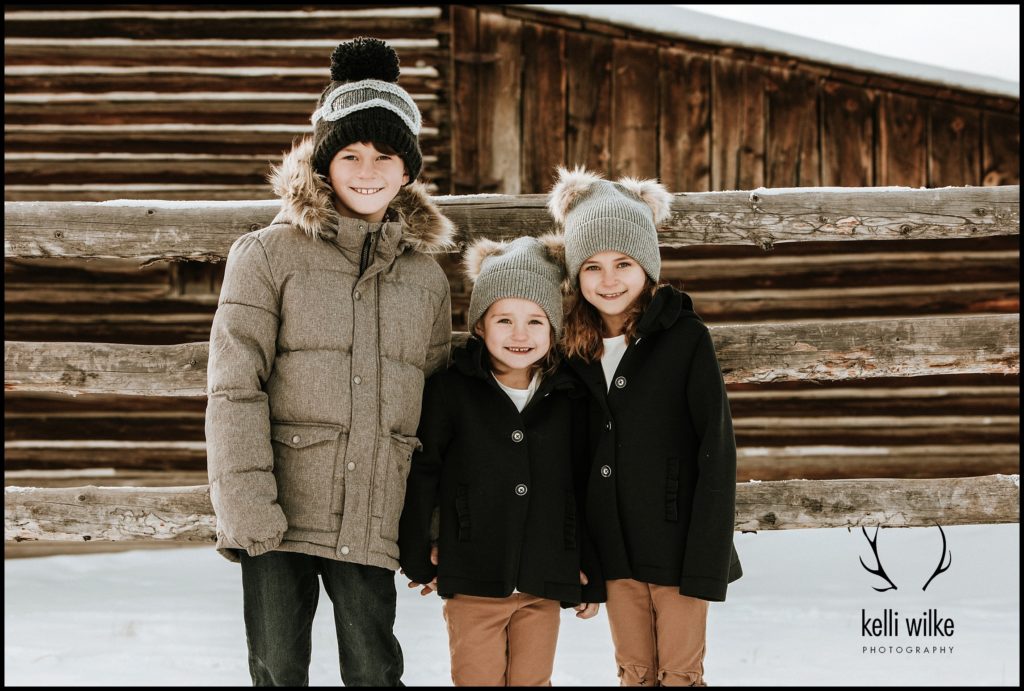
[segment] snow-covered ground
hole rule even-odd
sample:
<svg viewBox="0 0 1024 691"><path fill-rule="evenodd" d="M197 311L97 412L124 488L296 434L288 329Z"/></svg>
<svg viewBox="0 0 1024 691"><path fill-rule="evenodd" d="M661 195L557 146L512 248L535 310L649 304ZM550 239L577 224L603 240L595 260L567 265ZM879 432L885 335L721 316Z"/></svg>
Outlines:
<svg viewBox="0 0 1024 691"><path fill-rule="evenodd" d="M885 583L861 568L859 558L874 567L874 555L860 530L788 530L735 536L746 575L729 588L728 603L711 605L704 678L711 685L1019 685L1019 524L991 526L956 526L944 528L953 563L922 592L921 588L939 563L942 539L937 528L881 530L877 541L882 563L899 590L880 593L871 588ZM249 685L239 568L207 547L5 561L5 685ZM406 685L450 685L447 643L439 598L408 589L404 577L398 575L399 599L396 630L406 657ZM564 611L553 684L607 686L618 683L604 610L597 618L582 622ZM315 624L311 685L340 684L329 599L323 591ZM931 610L953 623L952 636L908 636L906 621ZM862 617L884 618L886 608L897 613L899 637L866 637Z"/></svg>

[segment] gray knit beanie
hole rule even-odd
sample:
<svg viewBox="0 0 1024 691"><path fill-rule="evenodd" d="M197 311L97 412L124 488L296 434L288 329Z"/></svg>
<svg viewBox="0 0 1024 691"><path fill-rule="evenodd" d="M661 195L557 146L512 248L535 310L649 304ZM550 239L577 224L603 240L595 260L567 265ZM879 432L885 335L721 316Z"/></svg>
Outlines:
<svg viewBox="0 0 1024 691"><path fill-rule="evenodd" d="M397 84L400 72L398 56L388 44L375 38L360 37L338 45L332 54L331 81L323 90L317 109L311 117L314 133L313 167L316 172L327 177L331 160L340 149L357 142L383 143L393 148L404 161L409 177L407 184L414 182L421 171L422 156L418 141L421 125L421 113L408 92Z"/></svg>
<svg viewBox="0 0 1024 691"><path fill-rule="evenodd" d="M653 281L658 282L661 264L656 226L670 217L673 196L656 180L641 180L625 177L613 182L602 179L599 174L578 167L572 170L559 167L557 181L549 196L548 207L555 220L565 227L565 253L568 275L573 284L577 286L580 267L588 258L602 251L618 251L635 259Z"/></svg>
<svg viewBox="0 0 1024 691"><path fill-rule="evenodd" d="M507 242L497 242L487 239L477 240L466 252L464 263L466 275L474 283L467 318L467 325L472 332L479 320L493 303L504 298L520 298L535 302L543 309L555 331L556 339L561 336L563 317L562 293L564 277L563 238L561 234L548 234L537 238L526 236Z"/></svg>

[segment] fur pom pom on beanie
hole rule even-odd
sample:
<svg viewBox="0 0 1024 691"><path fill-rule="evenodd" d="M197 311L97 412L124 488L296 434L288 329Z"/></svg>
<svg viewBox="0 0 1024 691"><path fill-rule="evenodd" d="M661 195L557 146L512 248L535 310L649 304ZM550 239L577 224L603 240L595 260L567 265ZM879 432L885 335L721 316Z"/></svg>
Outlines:
<svg viewBox="0 0 1024 691"><path fill-rule="evenodd" d="M563 236L555 232L539 237L521 237L509 242L498 242L487 239L478 240L465 251L464 266L466 276L474 283L466 323L472 332L479 320L493 303L504 298L519 298L532 301L543 309L555 331L556 338L561 336L563 317L562 297L565 281Z"/></svg>
<svg viewBox="0 0 1024 691"><path fill-rule="evenodd" d="M589 257L606 250L618 251L635 259L653 281L658 282L661 266L656 227L670 217L673 195L655 180L643 180L627 177L614 181L605 180L598 174L579 167L570 170L559 166L557 180L549 196L547 206L553 217L565 229L565 256L568 275L573 285L577 284L580 267Z"/></svg>

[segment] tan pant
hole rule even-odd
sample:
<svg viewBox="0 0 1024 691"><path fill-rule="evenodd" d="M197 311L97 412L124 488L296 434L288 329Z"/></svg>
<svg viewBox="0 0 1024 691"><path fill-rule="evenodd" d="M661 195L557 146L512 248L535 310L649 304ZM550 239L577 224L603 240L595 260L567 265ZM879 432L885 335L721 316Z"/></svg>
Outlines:
<svg viewBox="0 0 1024 691"><path fill-rule="evenodd" d="M443 611L448 630L452 679L455 686L550 686L560 619L560 602L521 593L515 593L506 598L496 598L459 595L444 601Z"/></svg>
<svg viewBox="0 0 1024 691"><path fill-rule="evenodd" d="M607 580L607 611L621 686L704 686L703 667L708 602L679 594L678 587L653 585L630 579Z"/></svg>

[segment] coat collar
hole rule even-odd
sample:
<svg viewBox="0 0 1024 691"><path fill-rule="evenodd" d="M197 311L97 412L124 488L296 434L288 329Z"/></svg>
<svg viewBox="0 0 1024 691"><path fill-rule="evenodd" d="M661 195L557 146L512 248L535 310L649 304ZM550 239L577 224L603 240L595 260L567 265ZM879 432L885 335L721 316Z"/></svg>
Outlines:
<svg viewBox="0 0 1024 691"><path fill-rule="evenodd" d="M689 295L670 285L663 285L658 289L637 325L637 337L647 336L670 328L680 319L700 319L693 307L693 302Z"/></svg>
<svg viewBox="0 0 1024 691"><path fill-rule="evenodd" d="M285 223L295 226L314 239L333 241L338 238L339 227L347 227L347 219L343 219L334 208L332 201L334 194L328 181L314 172L312 163L313 141L307 136L298 143L284 156L280 165L272 167L270 178L273 190L281 199L282 206L273 223ZM394 246L396 255L407 248L426 253L445 251L454 246L455 228L451 221L443 215L429 197L426 186L421 183L413 183L402 188L390 205L386 220L381 226L382 238Z"/></svg>

